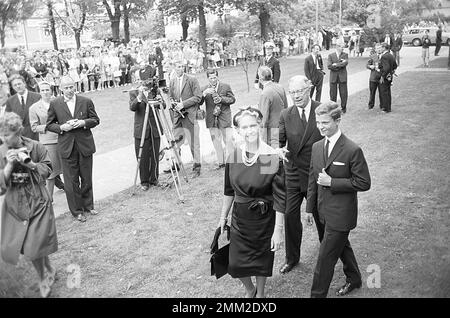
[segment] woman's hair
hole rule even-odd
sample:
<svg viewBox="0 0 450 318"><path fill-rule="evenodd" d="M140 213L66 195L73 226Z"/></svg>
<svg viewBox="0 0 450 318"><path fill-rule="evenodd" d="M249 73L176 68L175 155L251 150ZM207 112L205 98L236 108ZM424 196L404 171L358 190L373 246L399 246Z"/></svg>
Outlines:
<svg viewBox="0 0 450 318"><path fill-rule="evenodd" d="M250 107L244 108L246 109L241 109L234 115L233 120L233 124L235 127L239 127L239 125L240 119L246 115L252 116L256 119L258 123L261 123L263 118L263 116L259 109L248 106Z"/></svg>
<svg viewBox="0 0 450 318"><path fill-rule="evenodd" d="M342 111L340 106L335 102L331 101L327 101L319 105L315 110L315 114L318 115L322 115L329 114L332 118L334 120L341 118Z"/></svg>
<svg viewBox="0 0 450 318"><path fill-rule="evenodd" d="M0 118L0 134L2 134L12 132L16 132L20 131L23 127L22 125L22 121L21 117L17 114L13 112L7 112L2 116Z"/></svg>

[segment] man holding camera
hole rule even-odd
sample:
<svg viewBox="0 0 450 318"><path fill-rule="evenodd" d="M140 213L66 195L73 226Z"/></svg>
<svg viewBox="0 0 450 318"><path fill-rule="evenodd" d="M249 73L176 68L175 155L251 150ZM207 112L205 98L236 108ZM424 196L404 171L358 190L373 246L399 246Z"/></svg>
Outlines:
<svg viewBox="0 0 450 318"><path fill-rule="evenodd" d="M193 177L200 176L201 166L200 145L199 134L200 130L197 120L197 114L202 96L202 92L200 88L198 80L194 77L185 74L183 62L179 60L174 62L175 70L175 76L170 80L169 91L169 96L173 102L171 111L174 128L174 134L175 140L179 140L179 142L184 142L183 139L187 138L194 161L193 168ZM163 172L170 173L170 169ZM178 166L173 168L179 169Z"/></svg>
<svg viewBox="0 0 450 318"><path fill-rule="evenodd" d="M206 110L206 119L205 117L206 127L209 129L211 138L215 149L218 161L218 167L215 169L220 169L225 167L226 156L232 147L232 138L233 134L231 130L231 112L230 105L235 102L235 97L231 89L230 85L221 82L218 78L218 71L210 68L206 73L209 83L207 86L202 89L203 93L201 105L204 101Z"/></svg>
<svg viewBox="0 0 450 318"><path fill-rule="evenodd" d="M147 124L144 127L145 114L148 102L156 98L156 94L152 88L157 80L154 76L157 70L149 65L139 73L142 84L138 89L129 91L130 100L129 103L130 110L135 113L134 120L134 132L136 157L139 159L139 152L141 151L139 170L142 190L147 192L149 186L158 186L159 169L159 160L160 136L157 123L152 109L153 105L149 105Z"/></svg>
<svg viewBox="0 0 450 318"><path fill-rule="evenodd" d="M72 214L78 221L83 222L87 221L84 213L98 214L94 209L92 182L92 174L93 154L96 150L92 133L90 129L99 124L99 119L96 113L92 100L82 96L75 96L75 82L69 77L66 76L61 79L60 88L63 92L63 96L57 98L50 102L48 113L47 126L47 130L58 134L58 150L61 154L66 196L69 208Z"/></svg>

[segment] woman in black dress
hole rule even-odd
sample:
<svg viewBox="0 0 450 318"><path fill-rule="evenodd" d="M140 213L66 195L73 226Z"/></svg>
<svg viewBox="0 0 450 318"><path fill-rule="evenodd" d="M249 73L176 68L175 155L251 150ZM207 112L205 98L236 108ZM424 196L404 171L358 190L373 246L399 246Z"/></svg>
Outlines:
<svg viewBox="0 0 450 318"><path fill-rule="evenodd" d="M228 272L234 278L239 278L245 286L247 297L254 297L263 298L266 279L272 275L274 252L279 249L284 237L283 229L284 223L285 199L285 191L283 167L278 154L275 150L262 141L259 132L260 124L263 116L259 110L251 107L240 111L233 117L233 123L244 140L242 146L232 152L227 161L225 171L224 197L219 225L223 231L231 206L232 210ZM256 276L256 287L252 281L252 276Z"/></svg>

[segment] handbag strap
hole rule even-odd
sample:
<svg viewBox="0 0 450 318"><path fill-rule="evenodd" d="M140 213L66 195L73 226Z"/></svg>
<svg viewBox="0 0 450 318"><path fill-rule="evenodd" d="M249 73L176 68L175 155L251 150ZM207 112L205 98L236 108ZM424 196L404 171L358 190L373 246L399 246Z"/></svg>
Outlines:
<svg viewBox="0 0 450 318"><path fill-rule="evenodd" d="M210 253L213 254L219 249L218 246L218 240L220 236L221 232L221 228L219 227L218 227L215 232L215 234L212 242L210 248ZM227 225L225 225L224 230L225 231L227 232L227 238L229 241L230 235L230 227Z"/></svg>

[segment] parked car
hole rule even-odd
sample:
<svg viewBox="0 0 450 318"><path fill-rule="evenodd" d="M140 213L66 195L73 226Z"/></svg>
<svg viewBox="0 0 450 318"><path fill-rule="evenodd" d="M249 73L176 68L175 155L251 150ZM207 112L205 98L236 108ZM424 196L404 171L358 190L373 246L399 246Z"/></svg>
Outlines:
<svg viewBox="0 0 450 318"><path fill-rule="evenodd" d="M403 33L402 38L404 44L411 44L414 46L422 46L422 39L425 34L425 31L428 30L429 32L429 36L432 45L436 45L436 31L439 29L436 27L414 27L416 28L411 28L407 31ZM450 45L450 33L443 30L442 33L442 43L445 44Z"/></svg>

